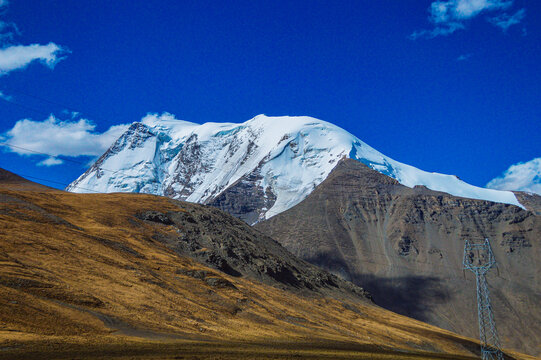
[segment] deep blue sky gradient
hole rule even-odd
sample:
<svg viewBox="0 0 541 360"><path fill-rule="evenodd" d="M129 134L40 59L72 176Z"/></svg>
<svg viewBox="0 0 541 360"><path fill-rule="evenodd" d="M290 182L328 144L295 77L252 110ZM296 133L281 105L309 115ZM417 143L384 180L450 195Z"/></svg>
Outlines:
<svg viewBox="0 0 541 360"><path fill-rule="evenodd" d="M72 52L51 71L38 63L0 78L0 89L26 108L0 101L0 133L7 131L21 118L44 120L50 112L62 118L61 109L74 108L96 123L98 131L105 131L109 126L137 121L148 112L171 112L181 119L202 123L208 121L243 122L260 113L271 115L309 115L341 126L381 152L397 160L425 170L453 174L472 184L483 186L514 163L541 156L541 1L515 0L514 10L526 7L526 18L505 33L486 21L488 14L482 14L467 24L467 29L445 37L411 40L407 36L416 30L430 29L427 10L431 1L406 0L350 1L240 1L222 2L200 0L194 1L20 1L12 0L4 18L17 24L22 34L15 39L22 44L55 42ZM0 167L24 174L69 183L84 171L84 167L68 163L47 168L34 166L41 158L26 158L3 152L0 156ZM64 105L59 106L24 95L35 96ZM459 55L470 55L467 60L457 61Z"/></svg>

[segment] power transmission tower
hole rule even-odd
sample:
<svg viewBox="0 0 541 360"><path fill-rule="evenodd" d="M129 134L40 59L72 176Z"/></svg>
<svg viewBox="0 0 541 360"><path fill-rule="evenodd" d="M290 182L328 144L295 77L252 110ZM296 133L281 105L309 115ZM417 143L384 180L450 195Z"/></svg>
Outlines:
<svg viewBox="0 0 541 360"><path fill-rule="evenodd" d="M503 360L504 358L500 349L500 345L492 310L486 276L487 272L495 265L496 261L488 239L485 239L484 243L478 244L470 243L467 239L465 243L463 263L464 269L470 270L476 275L477 293L478 315L482 360Z"/></svg>

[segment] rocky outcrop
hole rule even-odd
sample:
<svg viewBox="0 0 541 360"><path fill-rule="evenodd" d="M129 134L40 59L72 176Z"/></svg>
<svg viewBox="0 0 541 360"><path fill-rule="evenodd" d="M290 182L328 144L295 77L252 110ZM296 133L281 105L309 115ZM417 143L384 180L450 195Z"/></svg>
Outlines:
<svg viewBox="0 0 541 360"><path fill-rule="evenodd" d="M370 299L370 295L361 288L294 256L275 240L260 233L242 221L213 208L171 200L175 204L183 207L186 211L171 211L162 213L152 210L138 213L136 217L144 222L166 227L168 231L155 232L154 240L164 244L181 256L187 256L234 277L246 277L273 286L306 295L317 293L339 298L361 298ZM194 273L189 276L205 278L204 274ZM225 286L208 279L216 286Z"/></svg>
<svg viewBox="0 0 541 360"><path fill-rule="evenodd" d="M541 215L541 196L534 193L520 192L516 191L518 192L514 192L516 197L519 201L527 210L531 211L537 215Z"/></svg>
<svg viewBox="0 0 541 360"><path fill-rule="evenodd" d="M210 199L206 203L245 221L247 224L253 224L261 220L266 211L271 208L276 200L276 196L269 188L263 189L259 184L262 178L257 171L253 173L244 176L217 196Z"/></svg>
<svg viewBox="0 0 541 360"><path fill-rule="evenodd" d="M462 270L462 262L464 239L477 242L489 237L499 266L488 275L496 319L503 345L538 354L541 337L541 269L539 259L541 255L541 218L534 213L512 205L456 197L445 193L432 191L422 186L408 188L358 162L346 159L340 163L324 182L302 202L289 210L255 226L259 230L276 239L294 254L364 287L372 294L376 303L391 310L473 337L478 335L474 277Z"/></svg>

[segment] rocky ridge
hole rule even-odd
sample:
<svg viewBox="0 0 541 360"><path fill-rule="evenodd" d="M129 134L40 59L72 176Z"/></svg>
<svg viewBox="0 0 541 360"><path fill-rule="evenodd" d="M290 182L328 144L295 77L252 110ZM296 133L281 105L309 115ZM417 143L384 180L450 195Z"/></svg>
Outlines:
<svg viewBox="0 0 541 360"><path fill-rule="evenodd" d="M154 240L162 243L180 255L190 257L197 261L234 277L245 277L305 295L317 293L340 298L361 298L370 299L370 295L360 287L342 279L294 256L275 240L260 233L242 221L214 208L171 200L174 205L182 207L183 211L160 212L155 210L140 212L135 216L147 223L157 225L167 230L154 234Z"/></svg>

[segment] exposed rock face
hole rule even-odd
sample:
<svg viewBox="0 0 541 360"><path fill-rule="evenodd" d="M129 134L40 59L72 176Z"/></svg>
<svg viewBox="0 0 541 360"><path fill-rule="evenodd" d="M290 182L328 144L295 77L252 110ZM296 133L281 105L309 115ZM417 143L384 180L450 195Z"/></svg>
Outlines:
<svg viewBox="0 0 541 360"><path fill-rule="evenodd" d="M488 278L497 323L503 345L536 354L540 354L541 329L541 217L512 205L456 197L419 186L408 188L358 162L346 159L340 163L324 182L313 191L305 200L291 209L255 226L259 230L276 239L297 256L363 286L372 294L376 303L391 310L473 337L478 335L474 276L461 270L464 240L481 241L485 238L490 239L499 267L491 271Z"/></svg>
<svg viewBox="0 0 541 360"><path fill-rule="evenodd" d="M255 230L242 221L213 208L171 200L175 204L183 207L187 211L170 211L166 213L147 211L137 214L138 218L150 223L157 223L167 227L169 231L156 233L154 239L166 245L180 255L191 257L200 262L235 277L247 277L264 283L304 294L317 293L340 298L370 298L369 294L361 288L296 257L273 239Z"/></svg>
<svg viewBox="0 0 541 360"><path fill-rule="evenodd" d="M537 215L541 215L541 196L533 193L520 192L516 191L518 192L514 192L517 198L524 207L529 210L533 212Z"/></svg>
<svg viewBox="0 0 541 360"><path fill-rule="evenodd" d="M243 177L216 197L206 203L245 221L247 224L253 224L261 220L265 212L272 207L277 198L268 186L265 190L257 184L262 179L256 172Z"/></svg>

